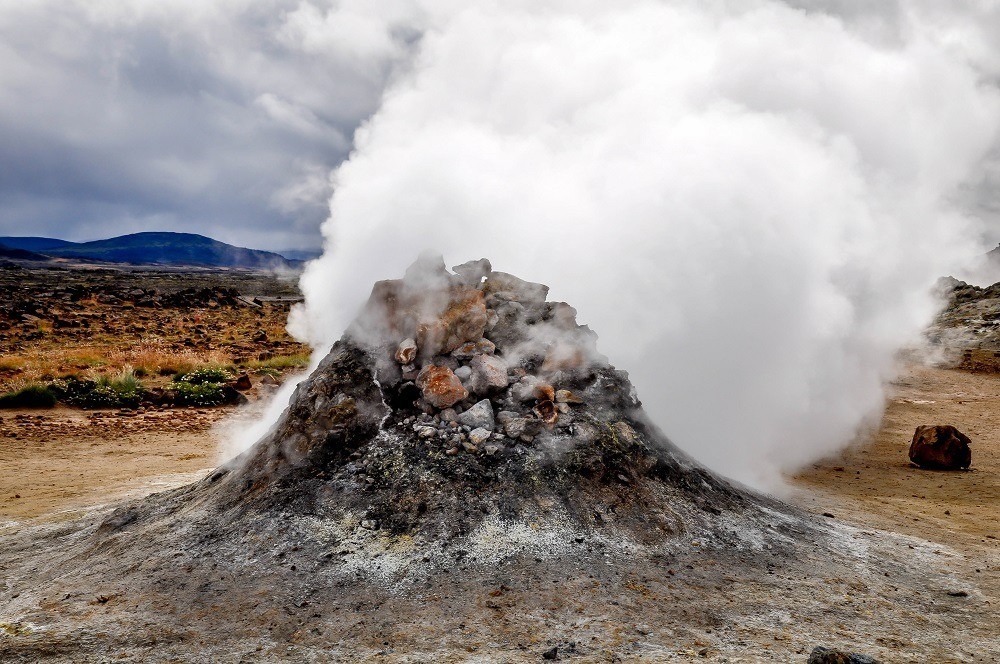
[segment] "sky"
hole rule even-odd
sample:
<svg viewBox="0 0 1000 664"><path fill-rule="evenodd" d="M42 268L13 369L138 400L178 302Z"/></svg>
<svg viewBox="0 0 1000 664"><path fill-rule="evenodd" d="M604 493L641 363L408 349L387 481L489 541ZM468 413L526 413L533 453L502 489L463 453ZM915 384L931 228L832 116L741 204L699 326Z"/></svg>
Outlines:
<svg viewBox="0 0 1000 664"><path fill-rule="evenodd" d="M412 48L419 23L411 8L388 2L300 2L293 0L135 0L0 0L0 225L0 235L42 235L82 241L149 229L197 232L240 245L272 249L317 247L331 189L329 172L349 154L354 130L377 106L381 90Z"/></svg>
<svg viewBox="0 0 1000 664"><path fill-rule="evenodd" d="M273 249L318 247L332 189L331 172L350 154L355 130L376 111L385 87L408 68L431 13L461 6L449 1L331 0L0 0L0 235L45 235L83 241L146 229L198 232L241 245ZM995 76L997 68L989 38L999 34L997 12L986 10L990 3L968 3L967 11L953 8L954 3L908 2L863 3L852 0L797 0L790 4L813 11L820 9L873 35L892 35L907 5L935 14L935 25ZM968 204L992 219L999 213L996 158L979 181L969 183ZM980 42L970 39L956 18L964 12L981 23ZM985 226L988 243L1000 239L992 224Z"/></svg>

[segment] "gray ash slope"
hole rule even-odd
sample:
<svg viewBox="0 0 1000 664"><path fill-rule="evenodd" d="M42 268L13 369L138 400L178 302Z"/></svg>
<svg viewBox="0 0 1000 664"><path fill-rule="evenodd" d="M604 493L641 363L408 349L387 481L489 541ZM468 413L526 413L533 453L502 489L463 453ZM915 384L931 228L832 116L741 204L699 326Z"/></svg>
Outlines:
<svg viewBox="0 0 1000 664"><path fill-rule="evenodd" d="M600 660L619 653L661 656L685 641L711 644L715 654L743 651L751 645L738 634L720 635L737 624L751 624L763 635L788 623L781 615L798 614L803 636L828 624L855 627L872 639L897 639L903 617L931 605L923 593L938 593L951 582L944 574L914 576L887 543L813 518L718 478L685 458L647 419L627 377L597 352L595 334L577 324L571 306L546 301L547 288L491 269L485 260L446 270L440 260L424 258L399 279L379 283L355 324L297 390L275 428L252 448L198 483L127 504L98 521L23 530L0 544L0 589L6 601L0 619L13 635L0 639L0 654L7 662L126 655L148 661L363 660L378 654L397 660L460 659L485 650L488 661L517 661L557 646L565 656ZM881 602L878 620L843 603L840 583ZM935 619L965 624L973 614L958 609ZM940 647L940 640L926 634L920 648ZM930 555L916 542L906 556Z"/></svg>

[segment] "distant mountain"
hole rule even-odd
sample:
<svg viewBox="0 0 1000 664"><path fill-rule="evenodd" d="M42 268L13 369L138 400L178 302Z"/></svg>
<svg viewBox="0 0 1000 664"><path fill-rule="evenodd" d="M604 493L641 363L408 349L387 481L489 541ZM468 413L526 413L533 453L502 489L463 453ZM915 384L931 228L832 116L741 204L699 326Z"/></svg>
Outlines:
<svg viewBox="0 0 1000 664"><path fill-rule="evenodd" d="M24 249L12 247L0 243L0 259L10 259L34 261L41 261L48 260L47 256L31 251Z"/></svg>
<svg viewBox="0 0 1000 664"><path fill-rule="evenodd" d="M10 248L19 249L35 252L42 252L48 249L56 249L73 245L75 243L59 239L42 237L12 237L0 237L0 243Z"/></svg>
<svg viewBox="0 0 1000 664"><path fill-rule="evenodd" d="M322 249L285 249L277 251L277 253L286 258L292 260L306 261L315 259L321 256L323 252Z"/></svg>
<svg viewBox="0 0 1000 664"><path fill-rule="evenodd" d="M39 253L47 256L123 263L245 268L260 269L294 269L301 266L301 261L289 259L277 253L233 246L198 234L166 232L142 232L101 240L78 243L58 239L34 237L0 237L0 244L12 249Z"/></svg>

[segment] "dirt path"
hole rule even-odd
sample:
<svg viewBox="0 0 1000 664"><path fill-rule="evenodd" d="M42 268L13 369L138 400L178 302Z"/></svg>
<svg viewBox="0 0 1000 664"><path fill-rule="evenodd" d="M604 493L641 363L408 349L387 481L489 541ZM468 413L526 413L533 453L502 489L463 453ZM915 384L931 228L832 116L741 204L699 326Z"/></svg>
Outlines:
<svg viewBox="0 0 1000 664"><path fill-rule="evenodd" d="M39 517L68 518L78 511L133 495L140 495L191 482L216 464L218 441L212 425L232 413L232 409L153 411L129 415L108 411L89 412L61 408L45 411L3 411L0 423L0 524Z"/></svg>

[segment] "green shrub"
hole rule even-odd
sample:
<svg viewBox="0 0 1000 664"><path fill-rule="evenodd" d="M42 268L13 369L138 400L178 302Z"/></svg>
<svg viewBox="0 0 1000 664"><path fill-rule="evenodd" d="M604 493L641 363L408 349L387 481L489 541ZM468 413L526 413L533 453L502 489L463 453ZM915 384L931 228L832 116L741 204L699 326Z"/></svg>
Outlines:
<svg viewBox="0 0 1000 664"><path fill-rule="evenodd" d="M227 401L222 385L217 382L207 382L197 383L186 381L176 381L170 386L174 394L174 404L185 406L214 406L221 405Z"/></svg>
<svg viewBox="0 0 1000 664"><path fill-rule="evenodd" d="M55 395L51 392L47 386L39 384L33 384L15 391L9 392L0 396L0 408L12 409L13 408L50 408L55 406L57 400Z"/></svg>
<svg viewBox="0 0 1000 664"><path fill-rule="evenodd" d="M97 385L96 381L84 379L81 379L74 375L69 375L53 381L48 386L49 390L54 394L58 401L69 404L75 405L75 401L93 390Z"/></svg>
<svg viewBox="0 0 1000 664"><path fill-rule="evenodd" d="M131 370L127 369L114 378L103 376L94 381L74 379L53 381L50 388L59 400L70 405L89 409L104 408L137 407L145 398L146 392L141 383Z"/></svg>
<svg viewBox="0 0 1000 664"><path fill-rule="evenodd" d="M219 367L206 367L189 372L185 374L176 376L173 380L174 384L181 383L187 383L192 385L215 384L225 383L233 379L233 376L227 369Z"/></svg>

